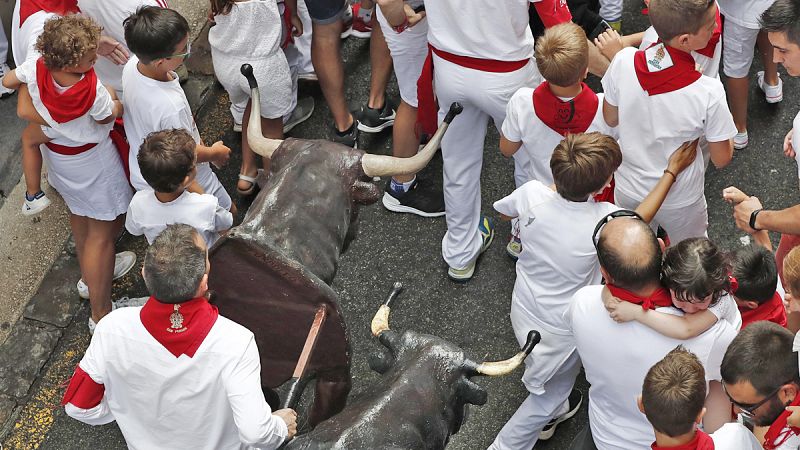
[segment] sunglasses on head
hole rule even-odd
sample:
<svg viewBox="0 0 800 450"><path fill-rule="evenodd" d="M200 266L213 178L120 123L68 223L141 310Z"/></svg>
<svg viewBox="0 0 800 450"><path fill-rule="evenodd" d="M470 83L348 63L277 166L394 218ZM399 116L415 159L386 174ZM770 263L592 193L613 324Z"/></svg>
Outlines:
<svg viewBox="0 0 800 450"><path fill-rule="evenodd" d="M597 251L599 236L600 232L605 225L613 219L625 217L638 219L639 220L643 220L641 216L637 213L633 211L629 210L618 210L604 216L597 224L594 230L592 237L593 243Z"/></svg>

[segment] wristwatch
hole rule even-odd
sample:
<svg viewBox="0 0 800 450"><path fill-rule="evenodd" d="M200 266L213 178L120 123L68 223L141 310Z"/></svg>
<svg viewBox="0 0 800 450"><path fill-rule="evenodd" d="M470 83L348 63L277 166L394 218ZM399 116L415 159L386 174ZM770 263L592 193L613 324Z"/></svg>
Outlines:
<svg viewBox="0 0 800 450"><path fill-rule="evenodd" d="M753 211L750 216L749 220L749 224L750 228L755 229L753 230L759 231L759 228L756 227L756 222L758 214L763 210L761 208Z"/></svg>

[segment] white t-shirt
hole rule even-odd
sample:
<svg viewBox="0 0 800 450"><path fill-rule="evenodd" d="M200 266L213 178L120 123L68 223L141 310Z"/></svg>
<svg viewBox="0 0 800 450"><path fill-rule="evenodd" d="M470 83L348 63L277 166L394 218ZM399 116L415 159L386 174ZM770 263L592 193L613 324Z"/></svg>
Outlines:
<svg viewBox="0 0 800 450"><path fill-rule="evenodd" d="M718 0L720 12L725 18L726 21L730 21L744 27L752 29L760 29L759 19L763 12L771 6L775 0Z"/></svg>
<svg viewBox="0 0 800 450"><path fill-rule="evenodd" d="M727 294L720 298L720 300L714 305L707 309L717 317L717 320L725 320L737 331L741 329L742 323L741 314L735 301L731 295Z"/></svg>
<svg viewBox="0 0 800 450"><path fill-rule="evenodd" d="M518 151L526 153L530 159L528 180L537 180L548 186L553 185L553 179L550 167L550 159L555 148L563 139L562 135L550 128L537 117L534 107L532 98L534 89L525 87L520 89L513 95L506 108L506 118L502 125L502 133L505 138L514 142L522 142L522 145ZM586 132L597 131L614 137L614 129L608 126L605 122L602 111L602 104L603 94L598 94L599 103L594 119Z"/></svg>
<svg viewBox="0 0 800 450"><path fill-rule="evenodd" d="M651 96L641 87L634 69L634 55L637 50L629 47L622 50L615 56L602 80L606 102L619 108L619 141L623 156L622 164L615 173L616 189L634 200L642 201L660 179L672 153L685 142L705 136L708 142L718 142L730 139L737 133L727 102L724 87L718 79L702 76L697 81L679 90ZM703 196L705 167L702 152L698 152L695 161L679 175L663 204L663 208L674 209L693 204Z"/></svg>
<svg viewBox="0 0 800 450"><path fill-rule="evenodd" d="M710 435L714 443L715 450L763 450L761 445L755 435L743 425L738 423L727 423Z"/></svg>
<svg viewBox="0 0 800 450"><path fill-rule="evenodd" d="M798 170L798 178L800 178L800 115L799 111L793 120L792 141L792 146L795 151L795 156L794 158L797 164Z"/></svg>
<svg viewBox="0 0 800 450"><path fill-rule="evenodd" d="M146 330L140 319L141 306L116 309L99 322L87 351L79 365L95 382L105 386L105 394L99 406L86 410L67 404L65 409L68 415L91 425L101 425L116 420L129 448L135 450L174 449L213 449L238 450L246 448L242 440L253 442L258 448L277 448L288 434L284 421L273 414L261 391L259 352L252 332L220 315L192 358L184 354L176 358Z"/></svg>
<svg viewBox="0 0 800 450"><path fill-rule="evenodd" d="M699 71L705 75L714 78L719 78L719 71L722 52L722 40L720 39L715 48L715 50L712 58L694 51L690 53L699 67ZM644 33L639 49L646 49L659 40L657 33L651 25Z"/></svg>
<svg viewBox="0 0 800 450"><path fill-rule="evenodd" d="M57 14L40 11L38 11L27 18L20 28L20 17L19 12L21 0L17 0L15 6L12 19L11 40L12 53L17 67L30 58L35 59L39 58L39 53L35 50L36 41L43 30L44 24L48 19L60 17Z"/></svg>
<svg viewBox="0 0 800 450"><path fill-rule="evenodd" d="M429 27L428 38L431 45L438 49L458 55L492 60L509 61L519 61L533 57L534 39L529 26L528 0L497 0L489 4L480 0L438 0L425 3Z"/></svg>
<svg viewBox="0 0 800 450"><path fill-rule="evenodd" d="M220 206L217 197L209 194L200 194L184 191L178 198L171 202L163 203L157 199L153 190L143 190L136 193L130 203L126 219L126 229L133 235L145 235L150 245L155 239L168 225L176 223L186 224L195 228L204 238L209 248L219 239L219 232L229 229L233 223L232 213Z"/></svg>
<svg viewBox="0 0 800 450"><path fill-rule="evenodd" d="M651 425L639 410L636 401L647 371L679 344L696 354L705 369L706 380L720 380L720 365L725 352L738 331L726 321L720 321L698 337L683 341L666 337L635 321L619 324L613 321L604 307L601 295L603 286L588 286L578 291L571 301L566 319L570 326L584 367L587 381L591 384L589 395L589 420L594 441L599 450L648 450L655 437ZM681 313L675 308L658 308L659 312Z"/></svg>

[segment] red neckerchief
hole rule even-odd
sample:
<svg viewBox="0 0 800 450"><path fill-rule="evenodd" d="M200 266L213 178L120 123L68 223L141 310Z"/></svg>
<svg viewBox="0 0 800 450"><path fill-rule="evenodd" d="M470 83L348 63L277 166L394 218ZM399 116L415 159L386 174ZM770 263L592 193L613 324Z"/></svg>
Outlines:
<svg viewBox="0 0 800 450"><path fill-rule="evenodd" d="M769 428L764 439L763 446L765 450L773 450L785 443L788 439L794 435L800 435L800 428L787 425L787 419L791 414L793 412L784 410L781 414ZM797 395L790 406L800 406L800 395Z"/></svg>
<svg viewBox="0 0 800 450"><path fill-rule="evenodd" d="M20 7L19 11L20 17L19 26L22 27L23 23L32 15L40 11L44 11L50 13L54 13L61 16L71 13L75 13L79 11L77 4L77 0L22 0L20 3Z"/></svg>
<svg viewBox="0 0 800 450"><path fill-rule="evenodd" d="M191 359L213 326L219 314L217 307L212 305L203 297L196 298L179 304L160 303L155 297L150 297L140 312L140 319L148 332L171 353L176 357L186 353Z"/></svg>
<svg viewBox="0 0 800 450"><path fill-rule="evenodd" d="M609 284L605 284L611 294L621 300L636 304L641 304L644 310L653 309L657 307L663 307L672 306L672 300L669 291L663 287L659 287L649 297L641 297L628 290Z"/></svg>
<svg viewBox="0 0 800 450"><path fill-rule="evenodd" d="M669 447L663 447L659 446L654 442L651 446L651 450L714 450L715 448L713 440L709 435L697 429L695 436L690 442L682 445Z"/></svg>
<svg viewBox="0 0 800 450"><path fill-rule="evenodd" d="M53 119L58 123L68 122L84 115L88 112L94 103L96 97L97 79L94 69L88 70L82 79L62 93L57 92L51 73L44 63L43 58L39 58L36 63L36 76L40 99Z"/></svg>
<svg viewBox="0 0 800 450"><path fill-rule="evenodd" d="M754 309L739 306L739 310L742 318L742 328L758 321L768 321L773 322L785 328L787 324L787 320L786 311L781 296L776 292L771 299Z"/></svg>
<svg viewBox="0 0 800 450"><path fill-rule="evenodd" d="M696 52L709 58L713 58L715 53L716 47L719 42L721 37L722 27L722 22L720 13L719 8L717 8L716 19L716 27L706 47L702 49L696 51Z"/></svg>
<svg viewBox="0 0 800 450"><path fill-rule="evenodd" d="M700 72L696 70L696 63L693 57L688 53L673 48L662 43L658 42L643 50L636 51L634 58L634 67L639 82L643 89L651 96L674 91L685 87L695 82L702 76ZM665 62L667 55L672 61L672 65L659 69ZM648 62L648 52L651 56Z"/></svg>
<svg viewBox="0 0 800 450"><path fill-rule="evenodd" d="M612 179L609 185L601 192L593 196L594 202L603 202L614 203L615 199L614 195L615 191L615 180L612 175Z"/></svg>
<svg viewBox="0 0 800 450"><path fill-rule="evenodd" d="M532 97L535 115L549 128L563 136L569 133L583 133L588 129L595 117L599 103L598 96L583 82L581 92L571 100L563 101L552 92L549 82L545 81L534 90Z"/></svg>

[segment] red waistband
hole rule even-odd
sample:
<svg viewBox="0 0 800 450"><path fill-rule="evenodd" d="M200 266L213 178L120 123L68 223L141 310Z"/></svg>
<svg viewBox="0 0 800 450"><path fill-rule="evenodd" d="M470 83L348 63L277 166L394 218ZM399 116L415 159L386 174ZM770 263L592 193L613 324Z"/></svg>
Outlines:
<svg viewBox="0 0 800 450"><path fill-rule="evenodd" d="M436 48L431 45L430 47L436 55L445 60L466 68L487 72L498 73L504 73L513 72L526 66L530 59L526 59L517 61L504 61L484 59L458 55L453 54Z"/></svg>
<svg viewBox="0 0 800 450"><path fill-rule="evenodd" d="M89 150L95 147L98 143L89 143L81 146L75 147L66 146L49 142L45 144L49 149L55 153L63 155L71 156L80 154Z"/></svg>

